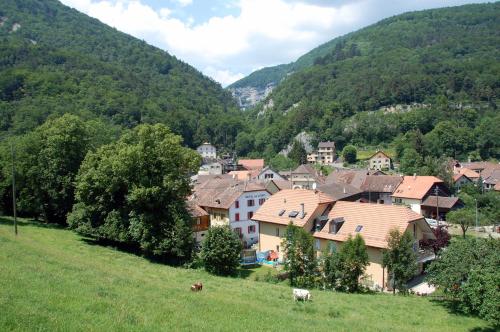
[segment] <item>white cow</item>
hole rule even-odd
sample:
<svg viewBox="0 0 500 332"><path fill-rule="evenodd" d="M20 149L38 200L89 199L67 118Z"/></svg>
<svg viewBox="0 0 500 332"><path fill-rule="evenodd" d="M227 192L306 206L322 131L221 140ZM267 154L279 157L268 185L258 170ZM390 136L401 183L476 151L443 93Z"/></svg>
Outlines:
<svg viewBox="0 0 500 332"><path fill-rule="evenodd" d="M304 301L308 301L311 300L312 295L311 294L308 290L302 289L293 289L293 295L294 301L300 300Z"/></svg>

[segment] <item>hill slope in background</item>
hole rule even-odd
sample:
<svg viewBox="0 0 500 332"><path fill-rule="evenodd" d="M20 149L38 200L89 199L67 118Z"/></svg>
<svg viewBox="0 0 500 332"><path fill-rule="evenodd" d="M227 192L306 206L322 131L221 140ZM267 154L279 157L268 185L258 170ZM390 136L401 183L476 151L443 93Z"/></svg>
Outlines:
<svg viewBox="0 0 500 332"><path fill-rule="evenodd" d="M148 45L144 42L120 32L96 20L67 7L54 0L3 0L0 9L0 131L12 130L16 133L26 132L40 124L48 117L69 112L88 117L103 117L120 126L132 127L140 123L162 122L168 124L174 132L182 135L188 145L193 146L211 137L213 143L231 145L237 132L241 127L240 113L230 94L222 89L220 85L185 63L157 48Z"/></svg>
<svg viewBox="0 0 500 332"><path fill-rule="evenodd" d="M335 139L340 136L347 141L351 140L350 132L360 127L357 122L349 123L344 120L356 114L362 117L368 112L387 107L387 112L397 113L391 106L402 105L402 113L415 108L424 108L439 104L446 104L456 108L472 107L479 115L496 110L498 94L500 90L500 3L493 3L446 8L407 13L390 18L358 31L336 39L312 51L295 63L284 67L295 71L285 76L264 102L251 111L263 138L257 134L254 151L264 152L269 144L276 152L287 144L290 138L303 130L315 133L318 139ZM380 140L375 132L358 141L365 145L382 141L389 142L397 134L385 127ZM266 85L268 77L261 72L240 81ZM419 129L424 133L431 130L437 122L451 115L457 117L456 113L449 113ZM421 115L415 115L416 120L426 121Z"/></svg>

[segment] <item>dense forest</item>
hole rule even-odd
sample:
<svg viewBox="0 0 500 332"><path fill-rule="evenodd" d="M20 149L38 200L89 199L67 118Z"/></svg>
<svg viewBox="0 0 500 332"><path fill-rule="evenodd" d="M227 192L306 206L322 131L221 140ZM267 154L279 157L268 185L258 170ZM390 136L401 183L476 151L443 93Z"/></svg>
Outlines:
<svg viewBox="0 0 500 332"><path fill-rule="evenodd" d="M223 90L220 85L188 65L165 52L107 26L96 20L67 7L54 0L3 0L0 9L0 137L7 133L20 134L27 133L48 119L67 113L76 114L87 120L97 118L122 128L131 128L142 123L163 123L182 136L186 144L192 147L205 140L209 140L218 145L232 146L236 135L243 126L241 115L229 93Z"/></svg>
<svg viewBox="0 0 500 332"><path fill-rule="evenodd" d="M270 159L298 133L304 131L312 133L317 140L335 140L340 150L346 143L367 146L397 145L400 158L407 147L417 151L422 159L426 156L464 158L500 158L500 116L497 110L497 97L500 90L500 3L463 6L407 13L386 19L376 24L342 37L337 38L308 54L306 59L310 62L312 54L318 55L311 64L284 78L274 91L247 116L256 122L254 131L240 133L236 143L238 154L261 155Z"/></svg>

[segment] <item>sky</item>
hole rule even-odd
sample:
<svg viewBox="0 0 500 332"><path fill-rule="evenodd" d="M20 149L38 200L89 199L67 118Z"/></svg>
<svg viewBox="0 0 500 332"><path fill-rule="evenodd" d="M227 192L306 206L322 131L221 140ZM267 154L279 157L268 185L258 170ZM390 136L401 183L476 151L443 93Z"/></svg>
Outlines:
<svg viewBox="0 0 500 332"><path fill-rule="evenodd" d="M195 67L206 75L226 86L260 68L291 62L312 49L332 39L376 22L384 18L409 11L459 5L485 1L462 0L265 0L69 0L59 1L122 31L145 41L164 50Z"/></svg>

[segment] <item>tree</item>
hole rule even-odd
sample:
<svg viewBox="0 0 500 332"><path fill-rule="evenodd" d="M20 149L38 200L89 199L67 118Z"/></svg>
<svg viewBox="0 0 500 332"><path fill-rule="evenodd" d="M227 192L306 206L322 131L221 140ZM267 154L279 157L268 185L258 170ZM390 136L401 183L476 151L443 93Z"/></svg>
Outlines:
<svg viewBox="0 0 500 332"><path fill-rule="evenodd" d="M79 233L99 239L104 239L140 247L145 254L173 260L175 262L190 260L194 244L192 234L191 218L185 206L185 199L191 192L190 177L198 168L200 157L196 152L182 146L180 137L171 133L169 129L163 125L141 125L126 133L117 141L88 154L82 164L76 180L76 201L68 220L69 225Z"/></svg>
<svg viewBox="0 0 500 332"><path fill-rule="evenodd" d="M355 163L357 159L357 150L355 146L351 145L346 145L348 146L345 146L342 152L342 156L345 162L350 163Z"/></svg>
<svg viewBox="0 0 500 332"><path fill-rule="evenodd" d="M351 236L343 243L339 252L327 254L326 255L323 261L323 272L326 286L342 291L355 292L360 290L359 281L360 277L363 276L365 270L369 263L368 255L365 243L361 235L357 234L353 239Z"/></svg>
<svg viewBox="0 0 500 332"><path fill-rule="evenodd" d="M216 226L210 228L206 237L202 244L201 258L207 271L218 275L230 275L234 273L239 265L242 246L241 242L236 233L228 226Z"/></svg>
<svg viewBox="0 0 500 332"><path fill-rule="evenodd" d="M498 326L500 319L500 272L498 268L500 264L500 240L494 239L466 238L467 239L454 238L448 247L436 260L431 263L427 270L427 281L431 284L438 286L449 299L453 301L457 308L467 314L476 314Z"/></svg>
<svg viewBox="0 0 500 332"><path fill-rule="evenodd" d="M466 232L470 226L474 225L475 221L475 213L472 209L468 208L465 208L453 211L452 211L447 214L447 221L450 223L458 225L461 227L463 234L464 239L465 237Z"/></svg>
<svg viewBox="0 0 500 332"><path fill-rule="evenodd" d="M271 167L278 171L292 170L296 168L298 165L296 162L291 159L280 154L276 154L268 163Z"/></svg>
<svg viewBox="0 0 500 332"><path fill-rule="evenodd" d="M407 232L401 233L396 227L389 232L387 242L388 240L388 248L383 253L383 267L387 268L388 272L393 284L393 292L394 294L396 289L404 293L406 292L406 284L409 279L414 276L417 270L417 265L416 254L413 248L414 241L411 235Z"/></svg>
<svg viewBox="0 0 500 332"><path fill-rule="evenodd" d="M431 248L436 256L440 250L448 245L450 241L451 237L447 230L448 229L444 226L441 225L433 229L433 234L434 232L435 239L431 239L421 240L420 245L423 248Z"/></svg>
<svg viewBox="0 0 500 332"><path fill-rule="evenodd" d="M297 227L290 223L287 227L282 246L284 249L284 265L285 269L288 273L289 281L292 286L303 287L310 287L314 286L317 272L317 264L312 235L301 227Z"/></svg>
<svg viewBox="0 0 500 332"><path fill-rule="evenodd" d="M307 153L304 146L302 142L298 140L294 140L292 147L289 153L288 154L288 158L298 164L305 164L307 161Z"/></svg>
<svg viewBox="0 0 500 332"><path fill-rule="evenodd" d="M410 175L415 174L419 172L419 169L422 164L422 158L415 149L411 148L408 148L403 151L403 154L400 160L400 171L406 174Z"/></svg>

